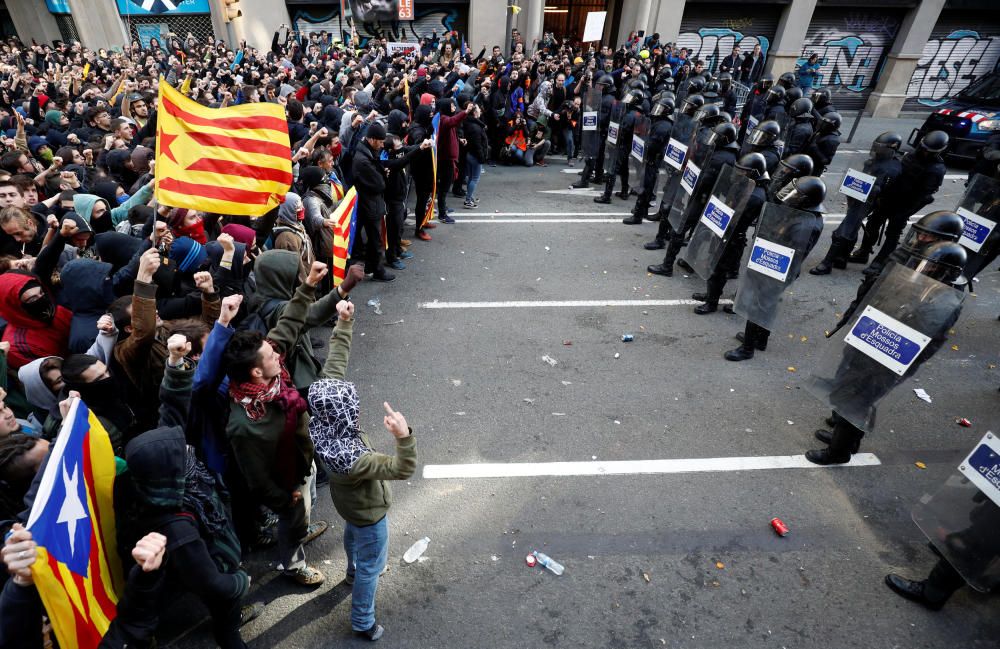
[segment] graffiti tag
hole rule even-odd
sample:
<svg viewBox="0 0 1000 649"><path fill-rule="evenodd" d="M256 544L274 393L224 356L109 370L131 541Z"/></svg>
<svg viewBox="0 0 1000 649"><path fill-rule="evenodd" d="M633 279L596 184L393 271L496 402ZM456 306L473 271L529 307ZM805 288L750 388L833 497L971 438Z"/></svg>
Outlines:
<svg viewBox="0 0 1000 649"><path fill-rule="evenodd" d="M925 106L936 106L942 104L967 86L975 79L1000 67L1000 36L980 36L979 32L968 30L957 30L942 38L929 40L926 45L908 84L907 95Z"/></svg>
<svg viewBox="0 0 1000 649"><path fill-rule="evenodd" d="M454 30L458 19L458 12L454 10L419 12L413 21L373 21L356 24L357 34L363 43L372 38L385 38L392 41L405 42L417 42L422 38L431 38L434 33L440 38L444 33ZM340 20L339 9L335 9L331 14L318 18L306 11L298 12L293 19L294 27L301 33L308 34L325 30L335 34L340 33L342 40L346 40L351 34L348 24Z"/></svg>
<svg viewBox="0 0 1000 649"><path fill-rule="evenodd" d="M745 35L739 31L726 28L702 28L695 32L684 32L679 35L677 41L678 48L687 48L691 59L704 59L706 70L714 72L723 58L729 55L732 51L733 47L738 46L744 53L752 51L755 45L760 45L762 54L766 56L769 46L769 38L759 35Z"/></svg>
<svg viewBox="0 0 1000 649"><path fill-rule="evenodd" d="M802 51L802 55L795 64L800 66L813 52L819 56L820 67L814 86L842 86L851 92L861 92L874 85L881 71L886 53L891 44L892 39L884 30L880 33L848 33L832 30L823 30L806 40Z"/></svg>
<svg viewBox="0 0 1000 649"><path fill-rule="evenodd" d="M888 15L873 15L865 13L851 13L846 16L844 20L845 31L854 34L861 34L866 33L880 35L890 40L895 38L899 28L899 24L895 17Z"/></svg>

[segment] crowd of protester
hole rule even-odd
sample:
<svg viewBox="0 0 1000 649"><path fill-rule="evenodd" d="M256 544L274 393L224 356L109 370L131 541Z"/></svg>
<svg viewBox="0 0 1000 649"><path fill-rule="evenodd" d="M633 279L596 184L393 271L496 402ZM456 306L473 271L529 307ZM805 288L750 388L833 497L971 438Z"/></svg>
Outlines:
<svg viewBox="0 0 1000 649"><path fill-rule="evenodd" d="M105 646L151 646L161 603L176 590L198 595L212 614L215 639L221 647L243 647L238 628L261 611L247 599L251 579L241 566L248 553L275 550L284 575L304 587L317 587L326 577L307 559L304 547L329 527L311 516L317 483L327 482L344 531L345 578L353 588L351 626L371 641L383 634L374 610L375 590L387 556L388 480L408 478L415 470L416 448L404 417L386 402L384 425L396 443L394 455L379 454L359 427L358 389L346 379L354 311L348 295L361 280L392 281L411 258L412 238L430 242L433 227L454 222L451 196L476 209L484 168L497 165L544 166L555 155L578 158L582 100L600 78L609 77L618 89L637 79L671 76L679 86L705 68L683 48L638 35L618 49L577 45L548 34L528 46L514 30L509 57L498 46L473 52L456 32L421 40L419 51L389 51L384 39L346 45L325 32L300 34L281 25L268 50L189 38L131 44L125 51L89 50L77 44L25 45L13 38L0 46L0 287L2 412L0 419L0 531L7 534L3 556L11 576L0 595L0 646L41 647L43 607L31 584L32 539L24 526L52 442L73 398L80 397L102 424L123 467L115 486L119 546L129 583ZM169 84L205 107L271 102L286 108L294 182L280 206L261 218L199 212L154 201L158 84ZM352 185L358 191L357 232L346 279L332 285L334 212ZM762 72L760 48L723 60L734 78L751 84ZM330 327L328 355L316 354L309 332Z"/></svg>

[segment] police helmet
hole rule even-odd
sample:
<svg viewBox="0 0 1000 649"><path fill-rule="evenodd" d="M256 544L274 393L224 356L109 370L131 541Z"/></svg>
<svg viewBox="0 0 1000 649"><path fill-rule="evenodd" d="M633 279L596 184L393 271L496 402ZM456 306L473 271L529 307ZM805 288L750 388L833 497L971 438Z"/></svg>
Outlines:
<svg viewBox="0 0 1000 649"><path fill-rule="evenodd" d="M898 151L902 144L903 139L900 134L893 132L883 132L874 140L871 149L871 155L878 159L889 159Z"/></svg>
<svg viewBox="0 0 1000 649"><path fill-rule="evenodd" d="M703 105L694 113L693 118L703 124L705 119L717 117L719 115L720 111L719 107L714 104L708 103Z"/></svg>
<svg viewBox="0 0 1000 649"><path fill-rule="evenodd" d="M774 105L783 101L786 93L784 87L779 85L774 85L767 91L766 100L769 105Z"/></svg>
<svg viewBox="0 0 1000 649"><path fill-rule="evenodd" d="M703 93L706 97L718 98L720 91L720 85L718 81L711 81L706 84Z"/></svg>
<svg viewBox="0 0 1000 649"><path fill-rule="evenodd" d="M626 83L626 89L646 89L646 83L638 77L634 79L630 80Z"/></svg>
<svg viewBox="0 0 1000 649"><path fill-rule="evenodd" d="M812 175L814 164L812 158L805 154L793 154L781 160L772 177L770 185L770 194L775 194L787 185L793 178L797 178Z"/></svg>
<svg viewBox="0 0 1000 649"><path fill-rule="evenodd" d="M736 169L752 180L757 181L768 178L766 160L762 154L754 152L743 155L735 164Z"/></svg>
<svg viewBox="0 0 1000 649"><path fill-rule="evenodd" d="M778 79L777 84L782 85L785 89L789 89L795 86L795 77L794 73L790 72L784 72Z"/></svg>
<svg viewBox="0 0 1000 649"><path fill-rule="evenodd" d="M642 105L643 101L648 101L648 93L642 88L636 87L627 91L622 99L623 103L631 107L638 107Z"/></svg>
<svg viewBox="0 0 1000 649"><path fill-rule="evenodd" d="M760 93L766 93L774 84L774 79L772 74L768 73L762 76L758 81L756 85Z"/></svg>
<svg viewBox="0 0 1000 649"><path fill-rule="evenodd" d="M819 118L818 131L823 134L830 134L838 131L842 123L842 117L837 111L831 111Z"/></svg>
<svg viewBox="0 0 1000 649"><path fill-rule="evenodd" d="M789 110L788 112L790 117L797 118L802 116L811 117L813 106L812 100L804 97L801 97L790 104Z"/></svg>
<svg viewBox="0 0 1000 649"><path fill-rule="evenodd" d="M652 117L670 116L675 110L675 102L673 93L665 91L659 93L653 97L653 104L650 113Z"/></svg>
<svg viewBox="0 0 1000 649"><path fill-rule="evenodd" d="M814 105L817 109L825 107L831 103L831 92L826 88L818 88L813 91L811 95L811 99Z"/></svg>
<svg viewBox="0 0 1000 649"><path fill-rule="evenodd" d="M694 75L689 80L688 89L691 94L701 93L706 84L705 78L699 75Z"/></svg>
<svg viewBox="0 0 1000 649"><path fill-rule="evenodd" d="M803 98L803 94L801 89L796 86L794 86L785 90L784 100L786 107L790 107L793 103L799 99Z"/></svg>
<svg viewBox="0 0 1000 649"><path fill-rule="evenodd" d="M940 241L928 244L916 251L906 262L907 267L936 280L950 285L959 283L964 284L961 280L963 271L967 260L967 253L963 246L953 242Z"/></svg>
<svg viewBox="0 0 1000 649"><path fill-rule="evenodd" d="M773 120L765 120L757 125L753 131L747 136L746 140L751 146L762 147L772 145L781 137L781 129L778 123Z"/></svg>
<svg viewBox="0 0 1000 649"><path fill-rule="evenodd" d="M733 79L731 73L727 72L724 72L719 75L718 80L719 85L720 89L720 93L724 93L728 91L732 84Z"/></svg>
<svg viewBox="0 0 1000 649"><path fill-rule="evenodd" d="M826 195L826 186L822 179L812 175L793 179L784 187L777 192L776 199L783 204L801 210L817 212L826 212L823 202Z"/></svg>
<svg viewBox="0 0 1000 649"><path fill-rule="evenodd" d="M926 214L911 226L907 232L902 245L911 250L916 250L931 243L942 241L957 242L964 231L964 220L955 212L948 210L939 210Z"/></svg>
<svg viewBox="0 0 1000 649"><path fill-rule="evenodd" d="M645 85L648 85L649 81L649 79L648 75L644 72L643 72L639 74L637 79Z"/></svg>
<svg viewBox="0 0 1000 649"><path fill-rule="evenodd" d="M723 122L713 127L709 139L709 144L714 145L718 148L731 148L738 147L736 141L738 138L738 130L735 125L730 122Z"/></svg>
<svg viewBox="0 0 1000 649"><path fill-rule="evenodd" d="M682 106L682 113L691 116L705 104L704 97L699 94L691 94L686 97Z"/></svg>
<svg viewBox="0 0 1000 649"><path fill-rule="evenodd" d="M936 130L925 134L917 147L931 153L942 153L947 149L949 142L949 137L944 131Z"/></svg>

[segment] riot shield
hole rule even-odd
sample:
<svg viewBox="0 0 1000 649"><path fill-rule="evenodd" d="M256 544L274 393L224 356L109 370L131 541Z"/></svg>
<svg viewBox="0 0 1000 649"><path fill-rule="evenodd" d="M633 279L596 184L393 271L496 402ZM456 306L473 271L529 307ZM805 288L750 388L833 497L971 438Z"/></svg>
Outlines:
<svg viewBox="0 0 1000 649"><path fill-rule="evenodd" d="M600 144L599 131L599 121L600 109L603 97L603 91L599 88L591 88L585 96L581 112L581 153L584 158L597 158Z"/></svg>
<svg viewBox="0 0 1000 649"><path fill-rule="evenodd" d="M619 148L622 146L629 146L629 143L619 143L619 137L622 123L626 114L626 105L622 102L616 101L611 110L610 119L605 149L604 168L605 173L615 173L618 160Z"/></svg>
<svg viewBox="0 0 1000 649"><path fill-rule="evenodd" d="M807 389L839 415L861 430L873 432L876 406L891 390L915 372L920 365L934 354L946 338L949 329L959 316L965 295L952 287L891 261L855 312L845 336L838 335L830 339L806 382Z"/></svg>
<svg viewBox="0 0 1000 649"><path fill-rule="evenodd" d="M970 278L975 277L989 261L992 254L1000 243L1000 234L996 225L1000 219L1000 181L977 173L972 179L956 211L963 219L965 223L964 232L958 242L968 250L968 260L965 267L965 275Z"/></svg>
<svg viewBox="0 0 1000 649"><path fill-rule="evenodd" d="M716 267L742 213L755 187L755 183L731 166L726 165L718 177L682 257L702 279L707 280Z"/></svg>
<svg viewBox="0 0 1000 649"><path fill-rule="evenodd" d="M1000 585L1000 482L1000 440L991 433L987 433L968 456L956 458L958 471L954 473L933 493L925 494L911 511L914 522L940 554L976 591L988 592Z"/></svg>
<svg viewBox="0 0 1000 649"><path fill-rule="evenodd" d="M680 174L680 191L675 194L668 217L671 227L678 232L683 231L688 215L688 210L692 208L692 203L699 191L703 189L701 182L702 176L701 172L709 162L714 152L714 134L711 129L700 129L688 152L687 158Z"/></svg>
<svg viewBox="0 0 1000 649"><path fill-rule="evenodd" d="M646 151L648 146L651 127L650 119L644 115L637 115L635 122L630 150L629 160L631 184L635 191L641 194L644 190L644 184L646 161Z"/></svg>
<svg viewBox="0 0 1000 649"><path fill-rule="evenodd" d="M771 331L781 311L781 305L785 291L797 278L808 254L818 239L823 229L823 218L814 213L795 209L782 204L765 203L752 246L744 257L738 288L734 302L734 312Z"/></svg>
<svg viewBox="0 0 1000 649"><path fill-rule="evenodd" d="M675 171L680 171L683 166L698 123L689 115L679 114L675 119L671 134L664 156L664 162Z"/></svg>

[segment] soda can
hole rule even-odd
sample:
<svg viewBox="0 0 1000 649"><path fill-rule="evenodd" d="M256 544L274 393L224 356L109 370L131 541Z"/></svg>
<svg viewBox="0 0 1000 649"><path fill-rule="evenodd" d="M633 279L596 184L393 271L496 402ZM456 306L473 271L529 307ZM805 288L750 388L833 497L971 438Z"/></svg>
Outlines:
<svg viewBox="0 0 1000 649"><path fill-rule="evenodd" d="M956 420L957 424L963 427L971 427L972 423L969 419L965 418L961 418Z"/></svg>
<svg viewBox="0 0 1000 649"><path fill-rule="evenodd" d="M788 535L789 529L785 523L779 518L775 517L770 522L772 528L778 535L783 537Z"/></svg>
<svg viewBox="0 0 1000 649"><path fill-rule="evenodd" d="M631 334L623 334L622 337L622 341L625 342L631 342L634 340L634 336Z"/></svg>
<svg viewBox="0 0 1000 649"><path fill-rule="evenodd" d="M535 567L537 563L537 560L535 556L531 554L530 554L526 556L526 563L528 567Z"/></svg>

